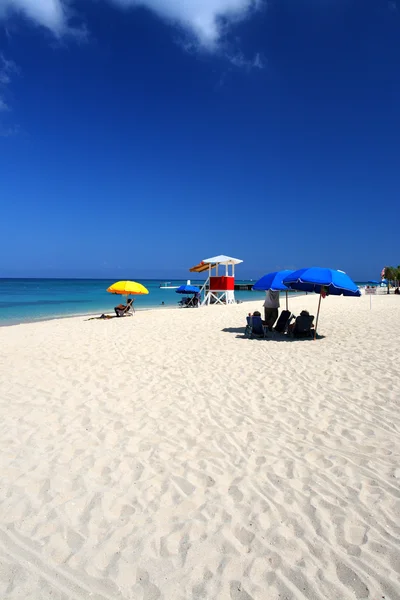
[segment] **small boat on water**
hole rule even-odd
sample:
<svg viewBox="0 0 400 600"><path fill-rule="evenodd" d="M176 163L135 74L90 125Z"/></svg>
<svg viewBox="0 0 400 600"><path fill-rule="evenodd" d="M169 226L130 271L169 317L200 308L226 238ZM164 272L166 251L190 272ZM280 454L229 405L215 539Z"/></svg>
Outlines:
<svg viewBox="0 0 400 600"><path fill-rule="evenodd" d="M174 286L170 284L173 282L164 282L160 284L159 288L162 289L176 289L180 286Z"/></svg>

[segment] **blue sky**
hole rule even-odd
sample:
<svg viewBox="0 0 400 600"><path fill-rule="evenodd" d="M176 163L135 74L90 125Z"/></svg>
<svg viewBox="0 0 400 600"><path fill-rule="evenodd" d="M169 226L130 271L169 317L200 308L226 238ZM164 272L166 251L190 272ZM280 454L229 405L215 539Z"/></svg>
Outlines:
<svg viewBox="0 0 400 600"><path fill-rule="evenodd" d="M0 276L39 276L118 277L121 272L136 277L187 277L187 268L204 258L223 253L245 260L237 276L257 277L271 270L316 265L344 269L356 280L378 277L384 264L398 264L400 209L400 3L375 0L273 0L269 2L245 0L206 0L181 3L177 0L69 0L1 0L0 7L0 189L2 213L0 244Z"/></svg>

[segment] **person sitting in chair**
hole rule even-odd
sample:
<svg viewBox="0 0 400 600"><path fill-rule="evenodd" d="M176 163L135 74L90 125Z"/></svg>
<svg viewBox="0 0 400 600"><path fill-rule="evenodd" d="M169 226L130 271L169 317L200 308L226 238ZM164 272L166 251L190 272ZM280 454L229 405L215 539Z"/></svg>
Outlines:
<svg viewBox="0 0 400 600"><path fill-rule="evenodd" d="M312 337L314 330L314 323L313 325L314 316L310 315L307 310L302 310L299 316L295 320L293 324L289 325L289 331L294 337L301 338Z"/></svg>
<svg viewBox="0 0 400 600"><path fill-rule="evenodd" d="M193 296L193 301L192 303L194 307L198 307L200 303L200 293L195 293L194 298Z"/></svg>
<svg viewBox="0 0 400 600"><path fill-rule="evenodd" d="M266 338L266 332L268 328L265 326L259 311L254 311L254 314L249 313L246 319L247 321L247 325L245 331L245 337L251 337Z"/></svg>
<svg viewBox="0 0 400 600"><path fill-rule="evenodd" d="M133 298L127 300L127 304L125 305L121 304L115 307L114 309L117 317L121 317L125 316L130 313L131 310L134 310L133 305L134 299Z"/></svg>

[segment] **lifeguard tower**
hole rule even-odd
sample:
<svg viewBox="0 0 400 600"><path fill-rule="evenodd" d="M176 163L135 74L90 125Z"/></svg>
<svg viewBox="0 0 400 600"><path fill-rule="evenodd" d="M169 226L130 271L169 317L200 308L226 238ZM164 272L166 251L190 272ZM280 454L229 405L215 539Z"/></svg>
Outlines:
<svg viewBox="0 0 400 600"><path fill-rule="evenodd" d="M190 272L194 272L199 273L208 271L208 278L200 291L204 293L204 298L201 304L202 306L216 303L225 304L235 304L234 290L235 272L235 265L242 263L242 260L222 255L205 259L190 269ZM225 275L219 275L220 267L222 271L225 265ZM212 273L215 268L215 274Z"/></svg>

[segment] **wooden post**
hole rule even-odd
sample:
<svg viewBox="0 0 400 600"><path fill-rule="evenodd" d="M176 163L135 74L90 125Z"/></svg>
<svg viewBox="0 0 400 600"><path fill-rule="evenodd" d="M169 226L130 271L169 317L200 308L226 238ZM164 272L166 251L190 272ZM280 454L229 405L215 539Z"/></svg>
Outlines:
<svg viewBox="0 0 400 600"><path fill-rule="evenodd" d="M314 340L316 340L317 331L318 323L319 318L320 308L322 293L322 287L321 285L321 289L319 298L318 309L316 321L314 336Z"/></svg>

